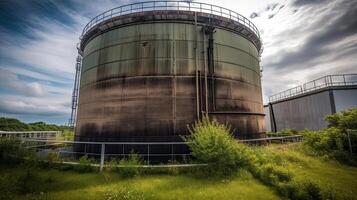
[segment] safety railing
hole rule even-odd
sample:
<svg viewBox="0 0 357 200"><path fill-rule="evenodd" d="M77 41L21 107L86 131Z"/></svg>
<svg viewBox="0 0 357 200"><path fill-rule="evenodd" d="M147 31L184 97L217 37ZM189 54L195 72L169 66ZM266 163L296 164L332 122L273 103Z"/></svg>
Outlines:
<svg viewBox="0 0 357 200"><path fill-rule="evenodd" d="M0 131L0 137L11 138L45 138L45 139L49 138L53 138L58 137L62 135L62 132L60 131Z"/></svg>
<svg viewBox="0 0 357 200"><path fill-rule="evenodd" d="M303 89L302 86L298 86L293 88L292 88L279 93L271 96L269 97L269 101L272 102L285 98L286 98L298 95L298 94L302 94L303 93Z"/></svg>
<svg viewBox="0 0 357 200"><path fill-rule="evenodd" d="M314 80L306 83L302 85L298 86L273 95L269 97L269 102L273 102L277 101L291 97L308 92L328 87L337 86L350 86L357 85L357 74L343 74L339 75L328 75Z"/></svg>
<svg viewBox="0 0 357 200"><path fill-rule="evenodd" d="M249 20L247 18L236 12L222 7L209 4L205 3L194 2L176 1L145 1L147 2L142 2L125 5L111 9L100 14L93 18L83 29L82 36L89 30L93 27L102 22L112 18L128 14L149 11L164 11L168 10L187 11L206 13L219 16L228 18L237 22L245 26L255 33L258 38L260 38L259 32L256 26Z"/></svg>
<svg viewBox="0 0 357 200"><path fill-rule="evenodd" d="M189 150L186 142L93 142L71 141L62 141L42 139L18 138L20 139L22 148L34 151L40 156L46 157L51 152L56 152L64 163L78 164L78 160L83 156L89 156L94 159L93 166L98 166L101 171L106 164L107 163L114 159L119 160L128 157L134 153L136 154L145 160L145 166L155 166L155 164L160 163L164 160L173 161L190 159L192 156ZM239 140L237 141L250 144L259 144L277 142L281 143L288 142L299 142L303 139L301 135L292 135L294 136L270 137L255 139Z"/></svg>

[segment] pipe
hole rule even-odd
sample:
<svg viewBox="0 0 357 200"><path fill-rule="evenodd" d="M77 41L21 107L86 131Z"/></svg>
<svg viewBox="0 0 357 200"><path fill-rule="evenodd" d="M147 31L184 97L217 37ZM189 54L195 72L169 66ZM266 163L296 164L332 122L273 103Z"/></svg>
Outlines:
<svg viewBox="0 0 357 200"><path fill-rule="evenodd" d="M175 32L175 26L172 26L173 32L173 38L172 42L173 50L173 69L173 132L175 135L176 127L176 86L177 88L176 81L176 49Z"/></svg>
<svg viewBox="0 0 357 200"><path fill-rule="evenodd" d="M275 116L272 103L269 103L269 109L271 117L271 120L272 124L270 125L273 125L272 130L273 132L277 132L277 130Z"/></svg>
<svg viewBox="0 0 357 200"><path fill-rule="evenodd" d="M207 65L206 61L207 63L206 54L206 47L205 43L206 43L205 31L203 28L203 45L204 53L203 51L204 55L204 71L205 87L205 116L208 117L208 92L207 85L208 87L207 73L208 69L207 71Z"/></svg>
<svg viewBox="0 0 357 200"><path fill-rule="evenodd" d="M199 87L198 70L198 62L197 60L198 42L197 19L197 14L195 11L195 35L196 39L195 46L195 66L196 84L196 110L197 118L199 121L200 117L200 100Z"/></svg>
<svg viewBox="0 0 357 200"><path fill-rule="evenodd" d="M211 111L215 111L215 100L214 81L214 48L214 44L213 33L215 32L215 28L212 26L207 26L205 30L209 37L208 40L208 46L207 50L208 60L208 73L210 76L209 84L210 88L210 103L211 101L210 109Z"/></svg>

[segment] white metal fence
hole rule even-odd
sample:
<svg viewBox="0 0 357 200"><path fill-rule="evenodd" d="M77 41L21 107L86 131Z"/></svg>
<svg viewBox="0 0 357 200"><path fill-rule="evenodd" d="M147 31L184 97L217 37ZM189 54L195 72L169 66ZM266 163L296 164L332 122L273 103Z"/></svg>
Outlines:
<svg viewBox="0 0 357 200"><path fill-rule="evenodd" d="M58 137L62 135L62 132L60 131L0 131L0 137L13 138L53 138Z"/></svg>
<svg viewBox="0 0 357 200"><path fill-rule="evenodd" d="M106 163L114 159L119 159L126 158L134 153L143 158L146 164L145 166L157 166L154 164L158 164L158 160L169 160L167 161L185 160L190 159L192 156L188 149L187 142L111 142L92 142L70 141L63 141L40 139L20 138L22 147L36 152L38 156L46 157L51 152L57 152L64 162L78 163L79 158L86 155L94 158L96 162L94 165L99 167L101 171ZM244 140L237 140L241 142L251 144L257 144L277 142L281 143L288 142L298 142L302 140L302 135L293 135L295 136L272 137ZM139 153L131 151L134 149L139 150Z"/></svg>

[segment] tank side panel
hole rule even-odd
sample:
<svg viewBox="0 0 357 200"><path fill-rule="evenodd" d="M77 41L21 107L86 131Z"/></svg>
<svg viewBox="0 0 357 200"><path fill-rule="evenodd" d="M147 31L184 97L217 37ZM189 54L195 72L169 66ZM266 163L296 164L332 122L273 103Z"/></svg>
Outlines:
<svg viewBox="0 0 357 200"><path fill-rule="evenodd" d="M198 68L202 73L204 69L204 47L202 31L196 43L195 26L191 24L177 23L152 23L150 24L140 24L121 27L104 33L90 41L84 49L84 53L76 134L78 139L111 141L116 140L145 141L172 141L181 140L179 135L188 134L187 125L193 123L196 119L196 105L195 64L197 58ZM216 29L214 46L215 84L213 88L215 95L216 111L263 113L259 68L258 54L254 45L244 38L238 35L225 30ZM249 134L263 132L264 127L264 117L260 115L212 115L221 121L231 123L238 136L249 138ZM196 57L194 48L197 44L199 54Z"/></svg>
<svg viewBox="0 0 357 200"><path fill-rule="evenodd" d="M216 33L214 34L215 44L214 49L215 55L215 76L217 77L215 83L215 112L238 112L257 113L264 114L263 107L261 85L259 61L258 53L255 47L251 42L237 34L221 29L216 29ZM259 137L265 132L264 121L264 115L258 115L230 114L224 115L217 115L215 116L223 122L229 122L235 130L235 135L240 138L254 138Z"/></svg>
<svg viewBox="0 0 357 200"><path fill-rule="evenodd" d="M100 140L143 141L172 141L181 140L180 135L188 133L185 125L193 123L195 119L196 105L195 80L193 76L195 72L195 57L193 47L195 43L192 25L167 23L153 23L128 26L112 30L101 35L101 39L93 40L88 44L90 48L85 47L80 93L80 105L78 121L78 137ZM202 66L203 55L198 58L198 65ZM93 133L90 129L95 130Z"/></svg>

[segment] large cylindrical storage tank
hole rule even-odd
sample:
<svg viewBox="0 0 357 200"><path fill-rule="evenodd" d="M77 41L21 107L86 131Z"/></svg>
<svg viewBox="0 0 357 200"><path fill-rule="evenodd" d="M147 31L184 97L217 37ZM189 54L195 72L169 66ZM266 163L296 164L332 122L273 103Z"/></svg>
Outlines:
<svg viewBox="0 0 357 200"><path fill-rule="evenodd" d="M235 12L213 6L217 13L209 9L201 9L208 4L177 2L150 2L155 10L144 3L131 5L131 10L122 7L120 13L113 10L101 15L85 28L80 45L83 58L80 79L79 99L75 138L79 141L156 142L182 141L182 135L190 134L187 127L206 114L220 122L230 124L237 138L258 138L264 134L264 123L259 58L261 44L258 31L252 23Z"/></svg>

